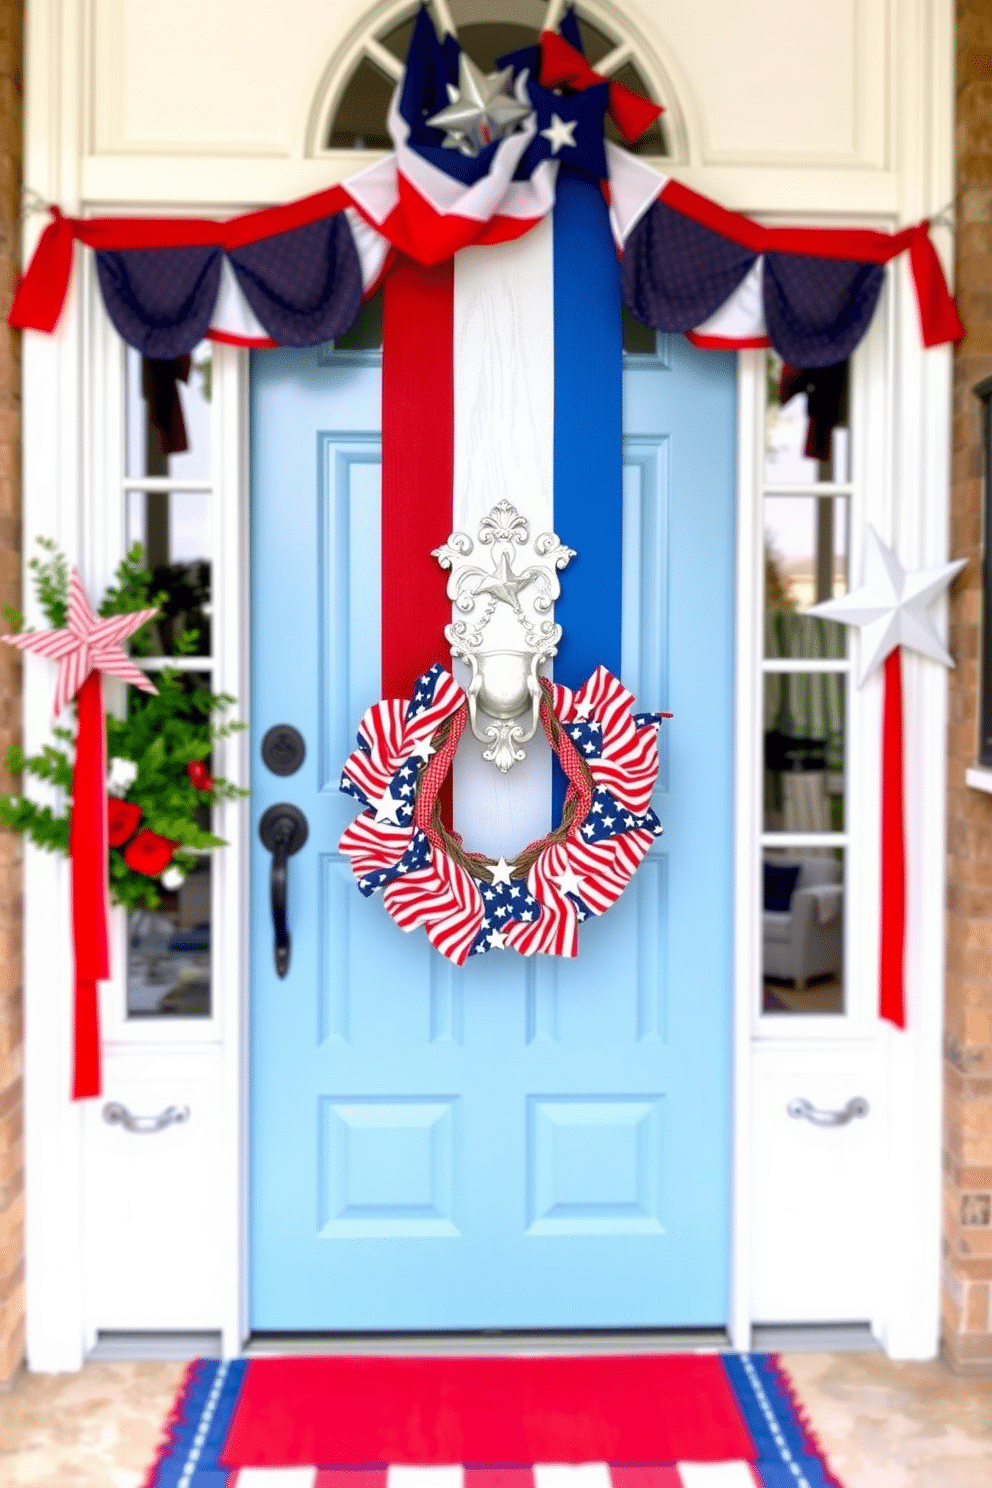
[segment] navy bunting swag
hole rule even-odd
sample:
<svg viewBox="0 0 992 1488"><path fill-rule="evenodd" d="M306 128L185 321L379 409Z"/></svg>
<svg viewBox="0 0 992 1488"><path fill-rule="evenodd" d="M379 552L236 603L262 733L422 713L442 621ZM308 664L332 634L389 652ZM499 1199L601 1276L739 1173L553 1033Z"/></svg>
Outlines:
<svg viewBox="0 0 992 1488"><path fill-rule="evenodd" d="M447 262L461 247L507 242L530 231L553 210L563 181L573 174L598 184L607 204L625 306L647 326L717 349L771 346L790 364L810 368L843 362L864 335L876 307L887 263L908 251L919 306L922 341L928 347L959 339L964 331L924 221L892 235L865 229L767 228L660 174L602 136L606 110L631 140L661 111L621 86L598 77L578 50L570 16L536 46L504 57L522 120L514 130L471 154L446 146L445 131L429 122L445 106L459 75L460 47L451 35L439 41L425 9L417 16L405 70L389 111L395 153L334 188L289 204L222 221L166 218L72 218L56 208L18 290L9 318L12 326L52 333L66 301L76 242L95 250L100 287L108 315L124 340L150 358L169 361L189 353L205 336L252 347L317 345L345 333L399 252L425 266Z"/></svg>

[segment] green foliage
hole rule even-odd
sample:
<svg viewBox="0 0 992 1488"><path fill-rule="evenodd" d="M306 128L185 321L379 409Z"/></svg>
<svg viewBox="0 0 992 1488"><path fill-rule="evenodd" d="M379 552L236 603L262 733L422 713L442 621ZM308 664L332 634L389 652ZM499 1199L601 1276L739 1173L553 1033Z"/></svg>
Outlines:
<svg viewBox="0 0 992 1488"><path fill-rule="evenodd" d="M39 603L51 628L61 628L66 624L68 612L69 570L67 559L52 539L38 537L37 543L47 557L34 556L27 565L32 574ZM4 605L1 610L16 634L24 629L24 616L12 606Z"/></svg>
<svg viewBox="0 0 992 1488"><path fill-rule="evenodd" d="M156 695L130 688L126 717L107 717L107 759L122 758L137 766L137 776L124 797L142 807L141 829L149 829L179 843L171 863L185 873L195 865L194 849L212 849L226 844L209 830L210 806L218 800L233 800L248 794L223 778L214 777L211 790L195 789L186 768L193 761L209 762L214 744L246 726L223 718L236 699L209 691L202 675L167 667L155 672ZM0 822L13 830L25 832L35 844L47 850L68 853L75 731L57 726L39 754L29 757L16 747L7 753L7 767L14 775L28 774L61 792L63 812L19 796L0 797ZM173 594L157 587L160 571L142 567L142 548L136 544L121 562L98 610L104 617L154 606L180 616ZM39 540L49 557L31 562L39 604L54 628L63 625L67 616L68 564L53 542ZM160 900L159 882L133 870L124 859L124 848L111 848L109 866L111 898L128 909L156 907ZM155 620L137 632L131 643L132 655L156 655ZM180 655L197 651L198 633L181 626L173 632L173 650Z"/></svg>

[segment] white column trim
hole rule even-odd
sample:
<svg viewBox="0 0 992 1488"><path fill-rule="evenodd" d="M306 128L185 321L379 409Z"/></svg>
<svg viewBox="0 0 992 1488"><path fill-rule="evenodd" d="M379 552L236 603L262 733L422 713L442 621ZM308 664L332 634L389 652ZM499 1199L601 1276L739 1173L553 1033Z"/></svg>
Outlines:
<svg viewBox="0 0 992 1488"><path fill-rule="evenodd" d="M728 1331L733 1348L748 1351L751 1343L751 1144L752 1025L756 1017L761 984L760 901L761 759L761 681L759 665L764 570L761 522L764 352L749 351L738 354L735 645L734 841L734 899L732 1207Z"/></svg>

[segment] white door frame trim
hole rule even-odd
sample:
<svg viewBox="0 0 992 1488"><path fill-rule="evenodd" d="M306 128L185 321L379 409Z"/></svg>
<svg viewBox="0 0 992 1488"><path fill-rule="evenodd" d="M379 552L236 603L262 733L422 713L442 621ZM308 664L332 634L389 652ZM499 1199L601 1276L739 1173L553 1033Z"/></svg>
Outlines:
<svg viewBox="0 0 992 1488"><path fill-rule="evenodd" d="M33 1369L78 1368L90 1342L82 1261L84 1144L79 1110L67 1101L71 1010L68 936L50 934L54 915L68 925L67 877L62 861L30 850L26 866L28 1249L29 1358ZM761 575L759 378L764 376L760 354L744 353L739 359L736 717L734 860L735 883L733 1216L728 1331L734 1348L748 1348L752 1323L749 1290L752 1032L760 972L758 883L761 764L756 640L762 604ZM105 550L113 518L85 534L80 527L101 485L91 477L103 462L90 439L81 459L83 410L109 421L112 412L92 390L83 404L82 340L105 356L115 337L95 328L94 317L102 314L92 276L83 274L80 293L58 338L25 337L25 466L27 533L50 531L79 559L94 586L105 578L116 555ZM229 807L220 830L232 843L220 856L216 993L222 1040L224 1130L218 1160L224 1219L223 1255L234 1258L216 1318L226 1353L236 1354L247 1336L247 987L247 811ZM215 348L215 497L218 568L215 641L217 686L236 693L242 718L248 713L248 463L247 353ZM890 1196L924 1235L898 1286L880 1299L873 1325L895 1355L926 1356L936 1344L936 1292L932 1252L939 1233L939 1196L932 1182ZM887 1039L896 1074L888 1147L890 1172L910 1162L904 1120L911 1120L919 1144L939 1142L939 1073L933 1078L939 1018L910 958L910 1004L926 1030ZM907 781L942 765L943 677L908 674L909 688L923 687L921 746L908 748ZM25 732L29 749L47 734L51 681L40 667L25 668ZM243 734L229 742L225 770L235 780L248 778L248 742ZM925 812L928 841L940 840L943 801L932 801ZM940 410L940 354L922 368ZM939 954L939 925L925 926L930 968ZM939 430L921 451L932 471ZM84 471L84 500L75 503L78 470ZM865 783L863 806L877 794L877 781ZM107 385L94 366L90 390Z"/></svg>
<svg viewBox="0 0 992 1488"><path fill-rule="evenodd" d="M880 1279L874 1329L894 1357L928 1357L936 1350L939 1320L941 1077L946 680L939 669L911 660L906 667L907 714L921 721L906 744L910 926L907 984L912 1033L880 1032L892 1090L885 1147L886 1231L905 1241L900 1253L889 1251ZM51 930L68 924L68 877L62 860L30 848L25 852L25 1133L27 1346L30 1368L76 1370L84 1359L87 1337L84 1266L84 1113L70 1102L71 966L69 935ZM744 353L739 362L739 493L735 877L734 1190L730 1332L734 1347L747 1347L750 1335L748 1228L751 1037L760 959L756 849L760 784L754 638L760 604L760 534L756 508L760 436L757 392L758 356ZM90 270L76 274L58 335L23 337L23 467L25 564L36 534L55 536L95 590L115 556L84 521L106 498L96 446L117 436L90 421L111 415L99 392L114 381L95 371L96 348L112 339L94 328L99 307ZM905 266L888 275L892 307L881 335L890 377L883 389L884 431L866 473L865 514L895 538L906 563L935 563L946 557L949 499L950 351L923 351ZM217 960L225 1120L218 1180L223 1184L224 1252L234 1260L217 1313L226 1352L236 1352L246 1336L247 1076L247 816L235 808L220 828L229 839L218 888L225 932ZM24 181L68 213L81 211L89 9L68 0L27 0ZM893 136L904 147L898 221L911 221L942 206L952 193L953 15L947 0L899 0L895 44L901 55ZM248 711L248 674L243 632L247 610L247 356L220 346L216 349L215 460L216 549L227 597L216 614L217 677ZM43 667L24 667L24 744L33 752L48 735L52 680ZM856 766L865 773L859 803L867 811L878 793L867 741ZM247 743L243 736L227 750L227 773L247 778ZM45 225L36 215L24 225L25 262ZM40 623L25 568L25 607L30 623ZM867 932L857 956L868 965L872 955ZM864 739L871 733L872 704L866 701Z"/></svg>

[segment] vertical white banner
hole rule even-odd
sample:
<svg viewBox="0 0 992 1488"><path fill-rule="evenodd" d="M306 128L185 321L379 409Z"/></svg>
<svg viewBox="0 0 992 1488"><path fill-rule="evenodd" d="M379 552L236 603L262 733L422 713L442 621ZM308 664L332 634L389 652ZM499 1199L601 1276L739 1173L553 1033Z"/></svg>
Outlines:
<svg viewBox="0 0 992 1488"><path fill-rule="evenodd" d="M528 521L531 536L553 530L554 358L553 233L550 216L520 239L500 246L462 249L454 260L454 442L453 527L476 542L480 520L499 500L509 500ZM525 747L527 757L503 775L481 756L484 746L465 732L453 768L454 824L468 848L509 859L551 827L551 754L541 729ZM464 684L469 672L458 664L455 672Z"/></svg>

